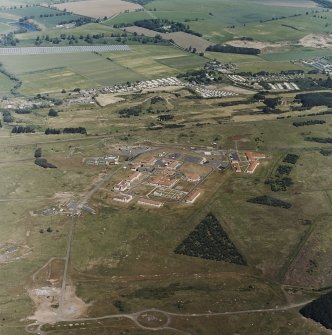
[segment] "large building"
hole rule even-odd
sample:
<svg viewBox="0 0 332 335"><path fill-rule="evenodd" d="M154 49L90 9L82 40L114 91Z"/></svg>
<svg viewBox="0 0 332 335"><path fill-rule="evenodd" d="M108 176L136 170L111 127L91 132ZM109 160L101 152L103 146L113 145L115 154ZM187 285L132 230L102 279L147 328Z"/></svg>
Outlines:
<svg viewBox="0 0 332 335"><path fill-rule="evenodd" d="M118 194L113 197L113 201L115 201L125 203L129 203L133 198L133 196L132 195L124 194Z"/></svg>
<svg viewBox="0 0 332 335"><path fill-rule="evenodd" d="M259 165L260 164L259 160L262 159L266 158L266 156L262 153L248 151L248 152L245 153L246 157L249 162L249 164L246 170L247 173L252 174L253 174L256 169Z"/></svg>
<svg viewBox="0 0 332 335"><path fill-rule="evenodd" d="M151 185L160 186L168 187L172 187L176 184L177 180L175 179L171 179L167 177L163 176L156 176L152 178L151 178L149 182Z"/></svg>
<svg viewBox="0 0 332 335"><path fill-rule="evenodd" d="M146 206L159 208L163 206L163 203L161 202L156 201L149 199L144 198L140 198L137 203L139 205L141 205Z"/></svg>

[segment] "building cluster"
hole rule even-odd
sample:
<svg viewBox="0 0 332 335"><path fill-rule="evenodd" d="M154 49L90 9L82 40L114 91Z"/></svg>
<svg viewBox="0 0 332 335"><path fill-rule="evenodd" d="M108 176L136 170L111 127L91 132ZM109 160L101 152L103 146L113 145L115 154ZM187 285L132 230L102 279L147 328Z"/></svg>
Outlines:
<svg viewBox="0 0 332 335"><path fill-rule="evenodd" d="M226 77L231 80L235 83L238 84L249 87L264 88L258 84L262 83L266 83L272 91L295 91L300 90L297 84L292 81L305 78L303 73L295 73L293 74L272 74L252 76L246 76L231 74Z"/></svg>
<svg viewBox="0 0 332 335"><path fill-rule="evenodd" d="M189 85L187 86L191 88L202 97L205 98L215 98L228 97L235 96L239 95L237 93L220 90L214 89L210 89L203 85Z"/></svg>
<svg viewBox="0 0 332 335"><path fill-rule="evenodd" d="M204 65L204 69L208 70L212 70L227 74L233 73L237 70L237 66L235 64L231 63L227 63L223 64L218 61L214 60L213 60Z"/></svg>
<svg viewBox="0 0 332 335"><path fill-rule="evenodd" d="M119 156L108 156L104 157L93 157L85 159L84 160L85 164L88 165L101 166L118 165L119 163Z"/></svg>
<svg viewBox="0 0 332 335"><path fill-rule="evenodd" d="M95 96L99 94L106 94L127 93L140 91L146 89L150 89L162 87L179 86L185 86L185 84L176 77L166 77L168 78L163 78L151 80L142 81L131 83L121 85L107 86L97 88L87 89L82 89L79 93L80 96L83 97Z"/></svg>
<svg viewBox="0 0 332 335"><path fill-rule="evenodd" d="M245 172L249 174L253 174L260 163L260 160L266 158L265 154L256 152L248 151L246 152L245 153L245 157L242 161L240 156L237 152L233 152L229 155L231 163L235 172L240 173L244 170Z"/></svg>
<svg viewBox="0 0 332 335"><path fill-rule="evenodd" d="M113 201L124 203L126 204L134 200L132 193L139 196L136 204L143 206L158 208L162 207L165 201L184 201L189 204L194 203L202 192L196 189L197 184L205 178L199 174L192 172L182 172L180 168L184 162L181 160L172 158L164 153L156 157L151 156L136 162L131 162L129 166L132 173L113 186ZM176 186L181 183L181 187ZM183 189L185 184L186 190Z"/></svg>
<svg viewBox="0 0 332 335"><path fill-rule="evenodd" d="M329 74L332 74L332 63L327 58L323 57L322 58L318 58L311 60L304 60L302 61L303 63L312 67L321 72Z"/></svg>

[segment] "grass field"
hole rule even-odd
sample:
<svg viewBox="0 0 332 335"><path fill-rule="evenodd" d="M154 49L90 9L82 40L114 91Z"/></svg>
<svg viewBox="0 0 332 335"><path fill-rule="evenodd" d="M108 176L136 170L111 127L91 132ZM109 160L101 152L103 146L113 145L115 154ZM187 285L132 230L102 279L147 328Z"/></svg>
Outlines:
<svg viewBox="0 0 332 335"><path fill-rule="evenodd" d="M292 41L296 42L300 39L309 34L313 33L328 34L332 32L331 26L325 26L332 20L332 13L321 10L318 14L311 12L307 15L271 21L263 23L258 22L252 23L248 23L244 26L238 26L232 29L225 29L226 32L230 34L235 38L243 37L243 36L255 38L255 40L272 42L285 41Z"/></svg>
<svg viewBox="0 0 332 335"><path fill-rule="evenodd" d="M5 10L5 13L8 13L17 16L18 18L27 16L28 17L33 17L33 20L40 24L44 27L48 28L55 27L59 22L66 21L77 20L80 16L74 14L58 15L61 14L65 14L61 11L41 6L35 6L33 7L26 7L13 9ZM41 17L41 15L48 15L48 17Z"/></svg>
<svg viewBox="0 0 332 335"><path fill-rule="evenodd" d="M35 124L41 131L47 127L86 126L89 136L48 136L40 134L9 136L10 125L0 129L0 154L9 164L0 164L2 187L0 191L0 206L4 224L0 225L1 233L0 244L9 243L29 252L17 261L2 265L1 288L0 303L5 304L7 294L15 294L2 314L8 335L19 335L19 329L9 327L33 313L34 307L25 290L31 285L31 275L51 257L64 257L69 218L65 216L34 216L32 212L57 204L54 194L81 194L89 189L105 170L101 168L84 166L82 157L110 154L115 143L127 144L148 141L178 145L210 145L213 141L222 148L234 148L237 137L239 150L258 149L267 154L267 160L260 165L254 175L215 172L203 183L204 195L195 206L167 206L157 211L134 206L118 207L104 201L103 193L110 192L112 181L94 195L89 204L98 210L96 216L84 215L78 219L73 244L70 272L71 283L76 286L76 294L86 302L92 304L89 308L89 317L120 313L112 302L120 301L124 312L129 313L152 307L178 313L206 313L273 308L310 299L312 295L298 288L298 293L288 294L281 288L282 279L313 226L303 222L314 221L322 215L331 214L331 205L326 194L331 187L329 178L329 158L319 154L317 145L303 140L303 130L292 126L296 113L289 119L265 121L259 118L255 121L221 124L215 121L232 112L231 108L218 107L218 100L187 99L188 91L181 89L177 97L171 92L158 94L164 98L174 117L173 122L183 122L186 126L184 130L165 129L158 131L146 131L146 124L157 119L157 115L147 114L123 120L117 114L118 110L143 103L157 93L131 97L117 104L101 108L97 106L73 106L63 107L57 118L47 118L47 108L25 115L13 113L17 124ZM196 335L208 330L210 334L219 334L221 322L226 335L241 332L250 335L265 334L267 329L293 334L325 334L323 330L301 319L295 308L281 312L249 313L234 315L210 315L208 325L199 318L172 316L171 327ZM248 267L210 261L174 254L173 250L193 229L208 212L214 213L231 239L248 261ZM290 152L296 153L301 157L291 174L295 184L288 191L275 194L263 183L273 173L285 154ZM116 334L126 331L137 335L142 331L126 321L109 319L88 325L83 334L89 335L95 332L95 325ZM249 203L245 200L263 194L267 194L292 203L292 209L270 207ZM38 142L44 156L59 168L54 170L41 169L33 164L33 154ZM329 132L332 116L321 116L328 124L307 127L315 137ZM320 241L319 229L309 240L308 250ZM259 329L243 327L243 321L261 325ZM55 331L52 327L48 333L59 334L65 332L62 324ZM167 57L179 61L179 50ZM52 226L53 232L40 234L40 230ZM325 233L324 243L319 247L328 246L329 238ZM72 328L71 334L82 334L81 329ZM104 139L95 137L90 134L105 135ZM261 137L261 142L257 145L255 137ZM135 51L143 55L144 48ZM156 60L161 55L155 50ZM317 221L318 227L326 221Z"/></svg>
<svg viewBox="0 0 332 335"><path fill-rule="evenodd" d="M158 78L182 72L193 67L200 67L205 61L201 57L186 53L174 47L146 46L131 46L131 52L125 53L106 53L102 56L92 54L68 54L62 57L54 55L1 57L1 60L6 68L22 79L23 84L22 89L22 93L28 95L45 92L59 91L63 88L90 87L97 85L105 86L130 81L142 80L150 78ZM105 58L111 58L111 61Z"/></svg>

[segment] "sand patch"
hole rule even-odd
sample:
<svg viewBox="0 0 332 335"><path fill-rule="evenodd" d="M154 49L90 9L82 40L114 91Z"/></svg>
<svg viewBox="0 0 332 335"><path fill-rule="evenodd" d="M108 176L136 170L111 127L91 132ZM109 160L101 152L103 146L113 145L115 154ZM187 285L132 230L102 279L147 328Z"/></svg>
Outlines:
<svg viewBox="0 0 332 335"><path fill-rule="evenodd" d="M258 49L262 51L267 51L272 49L276 49L283 48L288 45L290 44L286 42L280 43L273 43L257 41L234 40L233 40L231 41L226 42L227 45L230 45L236 47L253 48Z"/></svg>
<svg viewBox="0 0 332 335"><path fill-rule="evenodd" d="M324 49L332 49L332 34L328 35L316 34L310 34L300 39L299 44L305 47L315 48Z"/></svg>
<svg viewBox="0 0 332 335"><path fill-rule="evenodd" d="M99 96L95 98L98 104L102 107L104 107L108 105L115 104L119 102L125 101L125 99L121 97L117 96L113 94L100 94Z"/></svg>

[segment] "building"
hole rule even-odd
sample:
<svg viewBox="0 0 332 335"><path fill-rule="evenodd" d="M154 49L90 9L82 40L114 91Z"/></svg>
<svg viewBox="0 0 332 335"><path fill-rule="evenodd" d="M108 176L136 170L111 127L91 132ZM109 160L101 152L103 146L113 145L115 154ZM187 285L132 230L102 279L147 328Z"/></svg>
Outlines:
<svg viewBox="0 0 332 335"><path fill-rule="evenodd" d="M149 158L148 158L142 161L141 162L142 165L149 165L147 166L151 165L154 165L157 160L155 157L151 157Z"/></svg>
<svg viewBox="0 0 332 335"><path fill-rule="evenodd" d="M248 152L245 153L248 161L249 161L249 164L246 171L248 173L253 174L256 169L260 163L259 162L260 159L263 159L267 157L265 155L261 153L248 151Z"/></svg>
<svg viewBox="0 0 332 335"><path fill-rule="evenodd" d="M141 166L142 168L142 164L139 162L135 162L130 164L130 169L133 171L137 171Z"/></svg>
<svg viewBox="0 0 332 335"><path fill-rule="evenodd" d="M160 186L168 187L172 187L176 184L177 180L175 179L173 179L173 180L167 177L163 176L156 176L152 178L151 178L149 182L151 185Z"/></svg>
<svg viewBox="0 0 332 335"><path fill-rule="evenodd" d="M133 196L132 195L124 194L118 194L114 196L113 201L115 201L125 203L129 203L133 198Z"/></svg>
<svg viewBox="0 0 332 335"><path fill-rule="evenodd" d="M176 160L170 160L172 161L167 161L166 164L167 169L175 170L175 169L181 165L181 162Z"/></svg>
<svg viewBox="0 0 332 335"><path fill-rule="evenodd" d="M186 179L190 182L196 182L200 181L201 178L199 174L195 173L186 173L185 175Z"/></svg>
<svg viewBox="0 0 332 335"><path fill-rule="evenodd" d="M163 206L163 203L161 202L156 201L144 198L140 198L137 203L139 205L154 207L159 208Z"/></svg>
<svg viewBox="0 0 332 335"><path fill-rule="evenodd" d="M187 203L193 204L198 198L201 194L202 193L198 190L192 192L187 196L186 200L186 204Z"/></svg>
<svg viewBox="0 0 332 335"><path fill-rule="evenodd" d="M87 165L106 166L111 165L115 165L119 164L119 157L117 156L111 156L107 157L92 157L85 160L87 161L85 161Z"/></svg>
<svg viewBox="0 0 332 335"><path fill-rule="evenodd" d="M266 158L266 156L265 155L261 153L248 151L248 152L245 153L246 156L248 161L252 161Z"/></svg>
<svg viewBox="0 0 332 335"><path fill-rule="evenodd" d="M115 191L122 192L128 190L130 187L130 183L127 181L122 180L122 181L115 185L114 188Z"/></svg>
<svg viewBox="0 0 332 335"><path fill-rule="evenodd" d="M258 160L255 160L251 162L250 163L246 171L248 173L253 174L256 169L260 163L259 162Z"/></svg>
<svg viewBox="0 0 332 335"><path fill-rule="evenodd" d="M235 172L237 173L241 173L242 172L241 167L238 161L233 161L235 162L232 162L233 167L235 168Z"/></svg>

